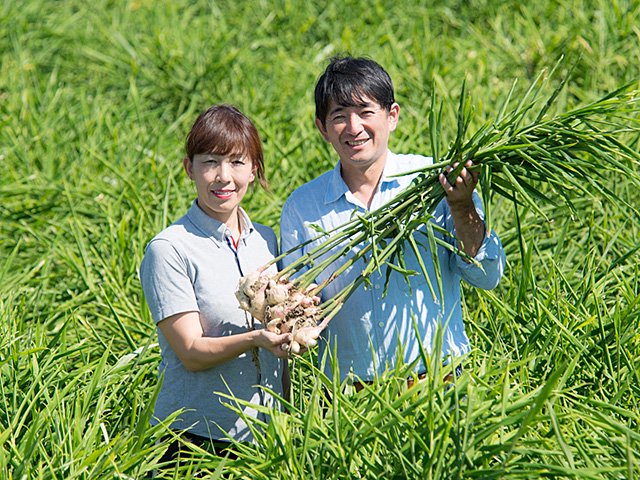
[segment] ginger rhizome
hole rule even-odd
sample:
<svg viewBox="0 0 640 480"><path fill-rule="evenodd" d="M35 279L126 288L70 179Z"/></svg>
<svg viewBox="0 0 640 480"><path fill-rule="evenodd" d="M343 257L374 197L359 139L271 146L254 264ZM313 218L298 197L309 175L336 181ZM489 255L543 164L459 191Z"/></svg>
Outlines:
<svg viewBox="0 0 640 480"><path fill-rule="evenodd" d="M302 347L307 348L314 346L324 326L318 324L322 316L319 304L321 299L311 293L318 285L312 284L301 291L294 283L286 279L273 277L259 271L255 271L240 279L239 286L236 295L241 308L265 325L266 329L277 334L292 333L292 340L287 348L293 353L299 353Z"/></svg>

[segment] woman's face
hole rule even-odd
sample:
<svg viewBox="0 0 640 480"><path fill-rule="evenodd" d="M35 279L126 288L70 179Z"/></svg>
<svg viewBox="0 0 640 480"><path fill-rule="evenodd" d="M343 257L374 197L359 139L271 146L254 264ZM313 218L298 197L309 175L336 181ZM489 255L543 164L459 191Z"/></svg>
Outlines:
<svg viewBox="0 0 640 480"><path fill-rule="evenodd" d="M195 182L199 207L208 215L217 220L227 224L230 217L235 220L240 203L246 193L249 186L255 177L255 171L252 161L240 155L222 155L206 153L194 155L193 160L185 159L184 164L188 176Z"/></svg>

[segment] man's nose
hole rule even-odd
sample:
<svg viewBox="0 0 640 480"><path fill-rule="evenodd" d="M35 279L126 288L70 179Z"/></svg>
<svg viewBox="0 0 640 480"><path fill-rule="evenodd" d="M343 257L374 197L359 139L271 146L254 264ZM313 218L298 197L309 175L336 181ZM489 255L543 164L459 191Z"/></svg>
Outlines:
<svg viewBox="0 0 640 480"><path fill-rule="evenodd" d="M362 120L357 113L352 113L347 116L347 131L351 134L359 134L362 129Z"/></svg>

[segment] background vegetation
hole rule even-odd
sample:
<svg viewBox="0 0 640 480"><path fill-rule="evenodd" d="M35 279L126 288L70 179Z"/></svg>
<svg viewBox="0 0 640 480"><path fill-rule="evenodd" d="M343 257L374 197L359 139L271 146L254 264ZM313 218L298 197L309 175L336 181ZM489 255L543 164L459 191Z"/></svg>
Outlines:
<svg viewBox="0 0 640 480"><path fill-rule="evenodd" d="M313 126L312 88L330 56L343 52L373 57L390 71L402 109L400 125L391 142L394 151L431 153L427 121L432 85L445 104L443 135L455 136L455 107L464 78L476 109L475 127L492 117L515 79L517 97L539 73L564 55L557 80L573 66L572 76L555 108L560 111L585 103L640 76L640 3L634 0L504 1L315 1L273 0L196 2L33 0L0 4L0 454L0 478L142 478L154 470L167 442L155 443L167 431L147 426L155 395L158 354L153 327L136 273L147 240L185 211L195 194L181 167L183 140L197 113L216 102L234 103L256 121L264 142L271 192L255 191L245 204L255 220L277 228L279 211L290 190L333 166L335 159ZM245 449L239 461L222 464L205 452L196 452L189 471L166 470L165 475L185 478L194 470L237 478L631 478L640 476L640 322L639 222L636 214L622 204L587 197L574 199L579 213L544 205L549 221L495 198L493 222L505 245L509 264L503 283L493 292L466 291L466 319L474 350L467 369L454 388L444 389L434 362L433 380L409 391L390 376L355 396L339 389L301 359L297 361L292 414L275 416L259 447ZM611 188L632 205L639 204L639 192L624 178L610 178ZM322 385L334 394L330 407L322 403ZM627 144L637 151L639 138L629 137Z"/></svg>

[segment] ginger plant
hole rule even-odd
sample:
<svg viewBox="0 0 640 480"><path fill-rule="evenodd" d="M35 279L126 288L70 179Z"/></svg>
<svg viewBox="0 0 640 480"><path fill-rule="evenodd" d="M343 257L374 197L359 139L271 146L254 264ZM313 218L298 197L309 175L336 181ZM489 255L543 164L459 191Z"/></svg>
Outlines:
<svg viewBox="0 0 640 480"><path fill-rule="evenodd" d="M361 286L372 272L385 268L388 280L391 270L400 271L404 276L425 275L432 297L442 297L438 260L434 256L439 245L474 262L451 241L450 234L433 223L431 214L445 195L437 177L444 167L459 163L447 176L452 183L466 162L471 160L480 173L480 187L484 202L487 227L491 224L490 195L494 193L505 197L516 204L530 207L544 218L540 203L563 204L574 214L576 209L571 199L577 194L593 195L594 191L608 199L624 204L634 216L639 212L610 189L611 175L623 177L640 187L640 152L624 143L640 139L640 93L635 82L620 88L587 105L557 115L548 115L551 108L566 83L566 78L541 105L540 91L548 79L541 74L512 109L514 87L508 94L496 118L480 127L474 134L466 138L473 112L463 87L457 117L457 135L444 154L440 155L442 107L437 108L434 95L429 119L434 163L420 170L404 173L414 177L408 188L379 209L355 215L351 221L332 231L319 231L317 238L282 254L273 263L299 249L308 250L272 278L254 272L241 280L238 292L239 305L274 332L293 332L292 352L315 345L321 332L351 293ZM365 262L361 274L338 294L322 303L318 297L324 287L344 271L359 261ZM340 257L346 259L341 267L322 283L316 284L317 275ZM419 260L421 273L404 269L404 252L409 248ZM431 250L435 281L427 273L422 252ZM537 114L528 122L537 106Z"/></svg>

